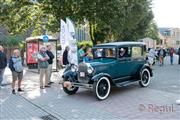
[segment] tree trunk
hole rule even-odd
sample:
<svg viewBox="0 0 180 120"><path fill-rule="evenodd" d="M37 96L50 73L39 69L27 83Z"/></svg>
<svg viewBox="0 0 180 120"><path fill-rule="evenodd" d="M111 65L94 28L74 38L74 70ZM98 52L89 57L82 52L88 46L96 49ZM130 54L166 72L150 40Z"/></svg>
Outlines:
<svg viewBox="0 0 180 120"><path fill-rule="evenodd" d="M93 43L93 45L96 45L96 42L94 34L95 32L94 28L92 23L90 21L89 26L89 30L90 28L89 32L91 40Z"/></svg>

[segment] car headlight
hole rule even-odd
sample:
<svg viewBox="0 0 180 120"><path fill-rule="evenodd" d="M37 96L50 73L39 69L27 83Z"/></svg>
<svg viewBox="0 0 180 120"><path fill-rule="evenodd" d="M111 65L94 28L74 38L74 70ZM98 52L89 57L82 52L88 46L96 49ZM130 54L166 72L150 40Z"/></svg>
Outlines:
<svg viewBox="0 0 180 120"><path fill-rule="evenodd" d="M76 65L72 65L71 67L71 71L74 72L78 71L78 67Z"/></svg>
<svg viewBox="0 0 180 120"><path fill-rule="evenodd" d="M92 67L88 67L87 70L88 74L92 74L94 70Z"/></svg>
<svg viewBox="0 0 180 120"><path fill-rule="evenodd" d="M88 74L92 74L94 71L93 67L89 64L91 63L86 63L87 67L88 67L87 70Z"/></svg>

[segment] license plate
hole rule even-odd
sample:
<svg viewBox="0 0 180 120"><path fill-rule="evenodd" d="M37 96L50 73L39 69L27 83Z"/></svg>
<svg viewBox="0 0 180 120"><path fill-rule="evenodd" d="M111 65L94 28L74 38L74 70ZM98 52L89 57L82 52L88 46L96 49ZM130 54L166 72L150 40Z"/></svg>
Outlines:
<svg viewBox="0 0 180 120"><path fill-rule="evenodd" d="M84 72L80 72L80 77L85 77L85 73Z"/></svg>

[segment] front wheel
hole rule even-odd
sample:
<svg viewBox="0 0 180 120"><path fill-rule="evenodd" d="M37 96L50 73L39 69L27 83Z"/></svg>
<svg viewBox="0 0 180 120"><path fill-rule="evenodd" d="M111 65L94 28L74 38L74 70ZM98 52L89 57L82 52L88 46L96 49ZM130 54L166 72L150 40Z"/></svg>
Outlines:
<svg viewBox="0 0 180 120"><path fill-rule="evenodd" d="M146 68L145 68L141 71L140 75L140 79L139 83L141 87L147 87L149 85L150 81L150 73L148 69Z"/></svg>
<svg viewBox="0 0 180 120"><path fill-rule="evenodd" d="M78 91L79 87L72 86L70 87L64 87L64 82L66 82L65 80L62 85L63 85L63 88L64 92L68 94L68 95L72 95L76 93Z"/></svg>
<svg viewBox="0 0 180 120"><path fill-rule="evenodd" d="M101 78L96 82L94 82L93 87L93 91L95 95L97 98L97 99L102 100L106 99L108 96L110 92L111 87L109 79L107 77L103 77Z"/></svg>

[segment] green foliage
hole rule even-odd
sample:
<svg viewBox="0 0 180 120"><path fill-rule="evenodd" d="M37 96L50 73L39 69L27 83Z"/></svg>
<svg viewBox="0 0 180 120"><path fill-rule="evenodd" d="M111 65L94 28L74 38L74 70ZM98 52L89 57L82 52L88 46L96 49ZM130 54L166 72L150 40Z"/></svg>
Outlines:
<svg viewBox="0 0 180 120"><path fill-rule="evenodd" d="M158 28L155 22L153 20L149 25L147 30L146 31L146 35L145 33L146 37L152 38L154 40L158 41L159 43L160 39L158 33Z"/></svg>
<svg viewBox="0 0 180 120"><path fill-rule="evenodd" d="M54 19L55 18L51 16L53 15L46 15L42 10L42 8L40 4L38 3L35 4L31 2L28 0L21 0L21 2L20 2L16 0L1 0L0 3L0 8L1 6L0 13L0 25L6 27L6 28L10 34L16 35L17 34L25 34L29 29L33 29L32 33L31 33L33 36L40 35L50 26L48 26Z"/></svg>
<svg viewBox="0 0 180 120"><path fill-rule="evenodd" d="M136 40L142 38L146 36L146 32L149 26L149 25L153 18L153 14L151 8L151 0L38 0L38 3L33 3L28 0L21 0L21 2L14 0L1 0L0 3L1 8L0 11L0 23L8 29L10 33L14 34L25 33L28 29L33 28L34 30L31 35L40 35L46 30L53 32L59 31L60 25L60 20L68 17L74 21L78 24L84 23L84 19L88 21L90 30L89 31L93 44L96 44L98 40L102 42L106 41L108 42L111 41L117 41Z"/></svg>
<svg viewBox="0 0 180 120"><path fill-rule="evenodd" d="M84 4L82 5L84 9L89 8L85 11L83 10L80 12L82 16L84 15L86 19L88 19L89 22L91 39L95 45L97 41L117 41L136 40L144 37L146 29L147 29L150 22L153 18L153 15L151 9L151 0L116 0L112 1L106 0L98 0L91 1L93 0L87 0L86 2L90 3L88 4Z"/></svg>
<svg viewBox="0 0 180 120"><path fill-rule="evenodd" d="M15 48L24 49L25 45L24 40L23 42L23 37L21 36L8 36L5 42L5 46L9 48Z"/></svg>
<svg viewBox="0 0 180 120"><path fill-rule="evenodd" d="M78 50L82 44L83 45L86 47L92 47L93 45L92 41L80 41L82 42L77 42Z"/></svg>

